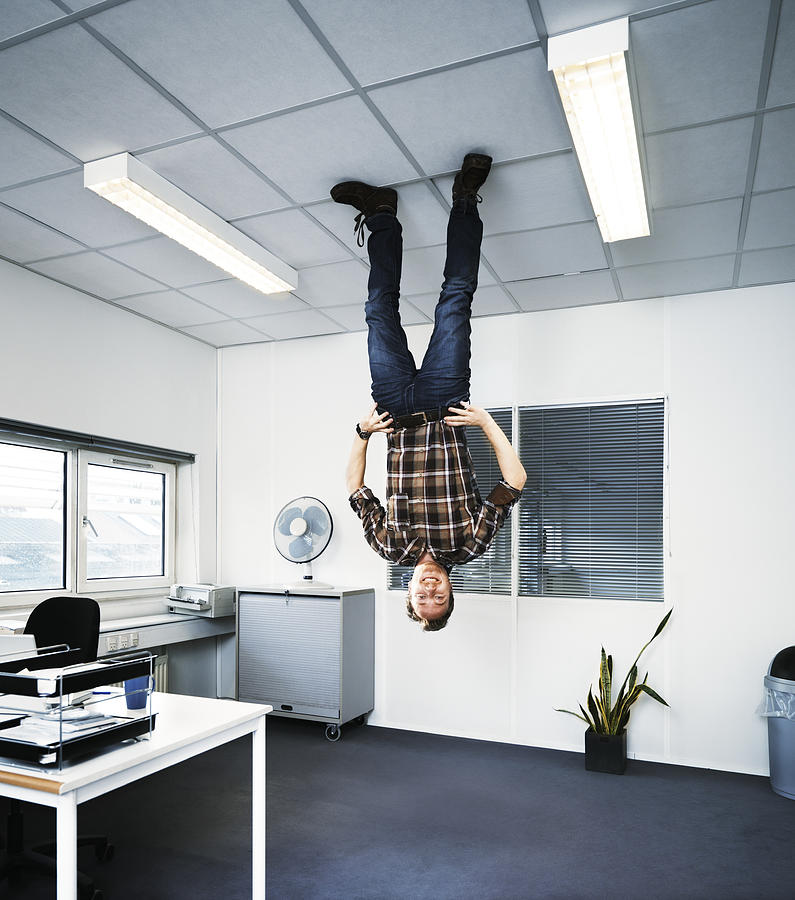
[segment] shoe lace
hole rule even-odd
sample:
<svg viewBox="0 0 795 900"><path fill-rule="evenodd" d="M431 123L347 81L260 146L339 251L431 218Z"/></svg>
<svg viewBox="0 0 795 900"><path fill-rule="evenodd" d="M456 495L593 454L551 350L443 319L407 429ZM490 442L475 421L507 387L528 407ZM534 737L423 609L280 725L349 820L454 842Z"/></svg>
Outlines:
<svg viewBox="0 0 795 900"><path fill-rule="evenodd" d="M360 248L364 246L364 226L365 212L361 212L355 217L354 230L357 240L357 244Z"/></svg>

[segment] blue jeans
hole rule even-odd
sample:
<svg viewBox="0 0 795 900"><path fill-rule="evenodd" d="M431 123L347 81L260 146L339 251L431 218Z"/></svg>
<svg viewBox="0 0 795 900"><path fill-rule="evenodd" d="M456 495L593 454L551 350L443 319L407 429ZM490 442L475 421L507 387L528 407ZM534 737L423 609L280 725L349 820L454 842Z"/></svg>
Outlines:
<svg viewBox="0 0 795 900"><path fill-rule="evenodd" d="M483 226L474 200L463 198L455 202L451 211L447 232L447 254L442 289L435 311L435 323L428 347L419 370L408 347L399 312L399 293L402 258L402 228L396 217L390 213L376 213L365 220L369 230L368 249L371 266L365 310L368 329L368 351L372 383L372 396L381 411L389 411L392 416L401 416L417 411L446 407L470 398L470 322L472 298L476 289Z"/></svg>

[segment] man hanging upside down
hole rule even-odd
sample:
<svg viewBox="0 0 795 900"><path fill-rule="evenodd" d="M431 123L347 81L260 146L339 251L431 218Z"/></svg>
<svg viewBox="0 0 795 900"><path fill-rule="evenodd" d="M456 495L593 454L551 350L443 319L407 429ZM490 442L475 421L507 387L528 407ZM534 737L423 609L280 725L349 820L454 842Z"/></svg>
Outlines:
<svg viewBox="0 0 795 900"><path fill-rule="evenodd" d="M453 202L447 230L447 254L442 289L435 311L435 325L421 367L417 369L399 318L399 292L402 258L402 229L397 217L397 191L353 181L336 184L330 192L334 200L357 208L356 227L362 244L364 224L369 230L368 249L370 265L366 314L373 406L357 425L346 476L351 506L361 519L367 541L375 551L392 563L415 566L407 598L407 614L429 632L444 628L454 608L449 573L454 564L465 564L486 551L520 495L527 476L507 437L488 412L469 403L471 306L476 288L483 226L478 211L478 191L490 171L491 157L474 153L466 155L453 183ZM480 426L494 450L503 478L483 501L478 491L464 427ZM376 431L388 434L387 510L364 484L368 440Z"/></svg>

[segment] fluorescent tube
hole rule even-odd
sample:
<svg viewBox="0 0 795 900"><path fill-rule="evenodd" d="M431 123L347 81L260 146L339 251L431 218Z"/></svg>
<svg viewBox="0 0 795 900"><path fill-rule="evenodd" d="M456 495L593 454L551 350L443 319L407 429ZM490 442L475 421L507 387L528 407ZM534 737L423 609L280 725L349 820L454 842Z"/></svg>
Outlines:
<svg viewBox="0 0 795 900"><path fill-rule="evenodd" d="M596 218L604 241L610 242L650 235L650 231L630 92L626 58L629 44L628 18L550 38L548 45L548 68L553 72Z"/></svg>
<svg viewBox="0 0 795 900"><path fill-rule="evenodd" d="M297 272L292 268L184 192L127 153L84 164L84 186L146 223L255 289L267 294L293 291L297 285Z"/></svg>

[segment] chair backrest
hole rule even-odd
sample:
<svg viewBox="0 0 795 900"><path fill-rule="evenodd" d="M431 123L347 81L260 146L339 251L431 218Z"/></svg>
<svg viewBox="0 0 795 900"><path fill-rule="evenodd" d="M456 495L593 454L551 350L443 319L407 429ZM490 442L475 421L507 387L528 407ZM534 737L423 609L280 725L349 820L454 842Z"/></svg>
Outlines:
<svg viewBox="0 0 795 900"><path fill-rule="evenodd" d="M34 608L29 616L24 629L24 633L34 635L38 647L66 644L73 650L79 647L79 652L70 655L70 662L77 663L96 661L97 657L100 617L99 605L94 599L84 597L59 596L46 599Z"/></svg>

